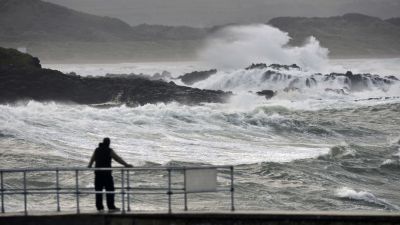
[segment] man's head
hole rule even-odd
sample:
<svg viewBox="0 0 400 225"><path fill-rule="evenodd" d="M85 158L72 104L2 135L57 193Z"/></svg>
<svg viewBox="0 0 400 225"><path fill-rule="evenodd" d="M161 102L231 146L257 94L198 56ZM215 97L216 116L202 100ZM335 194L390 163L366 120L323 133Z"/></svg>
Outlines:
<svg viewBox="0 0 400 225"><path fill-rule="evenodd" d="M109 147L110 145L110 138L107 137L103 139L103 144L105 147Z"/></svg>

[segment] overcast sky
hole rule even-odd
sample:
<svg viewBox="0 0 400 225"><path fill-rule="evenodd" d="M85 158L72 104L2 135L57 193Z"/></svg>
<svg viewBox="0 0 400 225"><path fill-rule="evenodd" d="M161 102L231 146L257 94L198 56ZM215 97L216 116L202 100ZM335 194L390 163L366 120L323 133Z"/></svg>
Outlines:
<svg viewBox="0 0 400 225"><path fill-rule="evenodd" d="M187 25L200 27L233 23L267 22L271 18L279 16L330 16L341 15L345 13L354 12L362 13L383 18L400 17L400 0L44 0L66 6L77 10L94 14L119 18L132 25L143 24L141 23L172 25Z"/></svg>

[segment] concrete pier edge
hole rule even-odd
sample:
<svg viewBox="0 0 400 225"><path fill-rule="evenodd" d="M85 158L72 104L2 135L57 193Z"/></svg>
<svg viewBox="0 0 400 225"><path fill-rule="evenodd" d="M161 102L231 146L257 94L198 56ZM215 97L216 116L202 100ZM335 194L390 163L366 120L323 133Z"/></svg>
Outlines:
<svg viewBox="0 0 400 225"><path fill-rule="evenodd" d="M400 212L380 212L358 211L336 212L310 212L288 211L262 212L258 211L237 211L233 212L178 212L170 214L163 212L130 212L125 214L119 213L106 213L89 212L80 214L63 212L61 213L35 213L28 215L21 213L7 214L0 214L0 225L18 225L22 224L27 225L35 224L46 225L165 225L185 225L189 224L200 225L226 225L230 224L245 225L276 225L280 224L291 225L315 225L319 224L328 225L341 225L345 224L354 225L400 225Z"/></svg>

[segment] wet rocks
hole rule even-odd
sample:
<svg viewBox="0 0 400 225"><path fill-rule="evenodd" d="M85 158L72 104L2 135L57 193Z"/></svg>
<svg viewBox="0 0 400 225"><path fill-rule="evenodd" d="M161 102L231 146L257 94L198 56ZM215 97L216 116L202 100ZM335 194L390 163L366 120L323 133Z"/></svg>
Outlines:
<svg viewBox="0 0 400 225"><path fill-rule="evenodd" d="M20 100L55 101L72 102L82 104L98 104L110 102L118 102L122 104L133 105L141 105L149 103L168 102L175 101L184 104L198 104L204 102L223 102L232 94L223 91L205 90L175 85L175 83L169 83L159 80L152 80L137 76L119 76L97 77L85 77L64 74L58 71L46 69L41 69L40 64L36 59L28 55L6 49L0 48L0 54L7 58L0 58L0 103L13 102ZM13 58L7 57L11 54Z"/></svg>
<svg viewBox="0 0 400 225"><path fill-rule="evenodd" d="M295 69L299 70L301 69L298 65L294 64L290 65L272 64L268 65L264 63L254 63L252 64L246 68L244 69L248 70L257 69L261 69L270 68L276 70L288 70Z"/></svg>
<svg viewBox="0 0 400 225"><path fill-rule="evenodd" d="M276 95L274 94L278 93L272 90L263 90L255 93L260 96L265 96L266 99L270 99Z"/></svg>
<svg viewBox="0 0 400 225"><path fill-rule="evenodd" d="M189 73L183 75L178 77L179 80L180 78L182 82L187 85L192 85L197 82L204 80L217 73L217 70L215 69L211 69L213 70L203 71L196 71Z"/></svg>
<svg viewBox="0 0 400 225"><path fill-rule="evenodd" d="M283 70L281 69L288 70L294 69L298 70L302 69L297 65L295 64L289 65L273 64L272 64L268 67L278 70Z"/></svg>
<svg viewBox="0 0 400 225"><path fill-rule="evenodd" d="M292 78L292 75L288 74L285 74L270 70L267 70L263 75L262 77L262 81L269 80L273 81L284 80L288 80Z"/></svg>
<svg viewBox="0 0 400 225"><path fill-rule="evenodd" d="M399 81L400 80L396 77L392 75L393 76L387 76L384 78L391 80Z"/></svg>
<svg viewBox="0 0 400 225"><path fill-rule="evenodd" d="M264 63L258 63L256 64L254 63L252 64L246 68L244 69L246 70L259 69L263 69L268 68L268 65Z"/></svg>
<svg viewBox="0 0 400 225"><path fill-rule="evenodd" d="M40 69L41 67L39 59L35 57L33 57L27 54L23 54L18 51L19 50L13 49L9 49L1 48L0 46L0 68L1 70L5 70L14 68L27 69Z"/></svg>
<svg viewBox="0 0 400 225"><path fill-rule="evenodd" d="M310 87L318 85L317 84L317 82L315 78L311 77L312 78L307 78L306 81L306 86L310 88Z"/></svg>

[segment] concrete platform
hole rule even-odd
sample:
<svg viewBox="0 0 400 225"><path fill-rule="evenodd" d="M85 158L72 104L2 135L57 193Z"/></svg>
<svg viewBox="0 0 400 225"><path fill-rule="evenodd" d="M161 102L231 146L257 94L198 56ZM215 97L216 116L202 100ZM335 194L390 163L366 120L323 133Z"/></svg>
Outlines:
<svg viewBox="0 0 400 225"><path fill-rule="evenodd" d="M175 212L171 214L163 212L130 212L125 214L119 213L107 213L87 212L79 214L65 212L57 213L36 213L25 216L23 213L5 214L0 214L0 225L31 225L35 224L46 225L190 225L274 225L348 225L400 225L400 212L370 212L366 211L328 212L315 212L283 211L268 212L252 211L236 211L234 212Z"/></svg>

